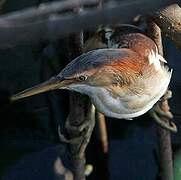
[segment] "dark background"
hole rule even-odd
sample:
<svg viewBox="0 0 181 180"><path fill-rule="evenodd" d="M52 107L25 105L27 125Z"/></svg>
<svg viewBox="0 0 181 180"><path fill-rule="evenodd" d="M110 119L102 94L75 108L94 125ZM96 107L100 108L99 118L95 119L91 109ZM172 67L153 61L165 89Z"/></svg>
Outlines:
<svg viewBox="0 0 181 180"><path fill-rule="evenodd" d="M9 96L20 91L39 83L58 73L65 65L68 60L66 54L68 51L68 47L66 39L61 39L56 42L50 44L42 42L37 42L37 44L29 44L10 49L0 50L0 131L0 177L4 180L37 180L41 179L46 180L51 180L55 178L53 170L53 164L58 157L61 157L66 167L68 167L70 158L67 153L66 146L59 143L57 131L57 124L63 126L68 112L68 92L64 91L55 91L31 97L12 104L8 100ZM145 115L132 121L119 120L107 118L107 122L109 139L109 152L107 155L103 154L101 148L96 127L87 150L87 163L94 164L94 171L89 179L97 180L101 179L108 180L156 180L158 176L157 139L156 126L154 122L150 119L148 115ZM165 57L168 60L170 67L174 68L172 80L170 87L173 93L173 98L169 101L171 106L171 110L175 115L174 120L178 127L178 133L172 135L172 140L174 152L178 150L181 142L180 123L180 99L181 79L180 75L181 67L180 53L175 48L169 41L164 39ZM49 1L27 0L7 0L0 13L5 13L26 7L38 5L40 3Z"/></svg>

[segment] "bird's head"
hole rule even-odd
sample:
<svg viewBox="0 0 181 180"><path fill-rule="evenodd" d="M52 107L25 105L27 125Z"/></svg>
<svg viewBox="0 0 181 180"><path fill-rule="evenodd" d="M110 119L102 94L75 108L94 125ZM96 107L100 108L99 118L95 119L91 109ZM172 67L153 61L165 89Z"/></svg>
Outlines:
<svg viewBox="0 0 181 180"><path fill-rule="evenodd" d="M12 100L17 100L26 97L56 89L67 89L79 92L85 94L89 95L95 92L96 87L103 87L119 85L128 85L140 73L144 62L144 57L148 55L146 50L154 49L156 47L154 42L149 38L139 32L137 28L128 26L122 26L117 29L113 29L109 27L98 30L95 37L90 40L85 47L84 52L88 52L83 54L75 59L64 68L58 75L53 77L49 80L32 88L30 88L11 97ZM120 45L127 48L107 49L97 49L98 48L104 48L108 46L110 42ZM98 50L88 51L92 49Z"/></svg>
<svg viewBox="0 0 181 180"><path fill-rule="evenodd" d="M107 49L98 49L100 50L96 50L85 53L75 59L64 68L58 75L53 77L46 81L38 85L23 91L19 93L12 96L11 99L13 101L30 96L45 92L52 90L61 89L67 89L79 92L85 94L91 93L87 91L91 88L92 89L96 87L104 87L109 85L112 84L118 83L120 79L119 74L120 71L117 68L117 62L116 58L119 57L119 50Z"/></svg>

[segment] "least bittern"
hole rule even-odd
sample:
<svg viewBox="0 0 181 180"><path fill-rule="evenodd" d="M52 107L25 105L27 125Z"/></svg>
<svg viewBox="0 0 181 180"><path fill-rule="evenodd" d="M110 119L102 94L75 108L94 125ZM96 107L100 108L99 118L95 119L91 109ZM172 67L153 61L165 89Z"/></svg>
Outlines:
<svg viewBox="0 0 181 180"><path fill-rule="evenodd" d="M66 89L78 92L89 96L96 108L106 116L121 119L131 119L139 116L150 110L154 105L164 94L166 92L171 78L172 72L166 64L166 61L158 52L156 44L147 36L138 32L132 32L117 36L107 43L109 47L116 47L109 49L101 49L93 50L83 54L75 59L70 63L57 75L47 81L36 86L28 89L15 95L11 98L13 101L30 96L52 90L59 89ZM114 32L111 34L108 35L114 37ZM170 129L169 125L164 128ZM111 45L114 41L115 46Z"/></svg>

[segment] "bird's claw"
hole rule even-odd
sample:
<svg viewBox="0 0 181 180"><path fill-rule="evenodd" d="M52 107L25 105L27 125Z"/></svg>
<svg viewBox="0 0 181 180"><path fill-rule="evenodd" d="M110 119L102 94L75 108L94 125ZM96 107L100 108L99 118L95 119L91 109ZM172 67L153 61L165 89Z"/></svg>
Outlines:
<svg viewBox="0 0 181 180"><path fill-rule="evenodd" d="M172 121L168 124L160 119L160 118L157 114L156 112L152 112L152 116L155 121L163 128L172 132L176 133L177 131L177 127L173 121L172 123Z"/></svg>
<svg viewBox="0 0 181 180"><path fill-rule="evenodd" d="M95 109L93 105L92 105L86 117L85 116L85 121L80 124L81 125L76 125L72 126L69 121L69 116L68 119L67 118L66 122L65 126L68 133L69 135L70 133L70 132L76 135L76 137L75 138L71 138L69 139L62 134L60 130L60 125L58 128L58 132L60 141L65 143L74 144L78 144L79 148L77 149L77 153L78 153L80 157L84 154L86 148L91 136L93 129L95 125Z"/></svg>
<svg viewBox="0 0 181 180"><path fill-rule="evenodd" d="M170 119L174 118L173 117L172 113L170 111L164 112L157 103L154 107L153 111L155 112L160 116Z"/></svg>
<svg viewBox="0 0 181 180"><path fill-rule="evenodd" d="M75 132L81 135L79 137L68 139L70 138L68 138L64 136L66 135L62 134L60 126L58 126L58 133L60 141L64 143L73 144L79 143L83 138L84 137L86 136L88 130L87 130L90 123L90 121L86 119L81 125L76 126L72 126L69 121L69 115L65 123L65 127L68 132Z"/></svg>
<svg viewBox="0 0 181 180"><path fill-rule="evenodd" d="M60 126L58 126L58 133L60 141L64 143L75 144L80 142L85 136L86 138L89 132L90 127L88 126L90 126L90 122L89 120L85 120L83 124L82 122L82 124L78 126L74 126L70 125L69 121L67 119L65 126L68 131L72 131L77 132L81 135L79 137L71 138L72 139L67 138L64 134L62 134Z"/></svg>
<svg viewBox="0 0 181 180"><path fill-rule="evenodd" d="M72 144L76 144L82 140L82 136L74 138L69 139L63 134L62 133L60 129L60 126L58 126L58 132L59 140L64 143Z"/></svg>
<svg viewBox="0 0 181 180"><path fill-rule="evenodd" d="M81 124L77 126L72 126L69 121L68 119L65 124L65 128L69 131L79 132L80 133L84 131L84 128L85 130L88 126L90 122L89 120L86 120Z"/></svg>
<svg viewBox="0 0 181 180"><path fill-rule="evenodd" d="M160 101L164 101L170 99L172 96L172 91L171 90L167 90L163 96L160 100Z"/></svg>
<svg viewBox="0 0 181 180"><path fill-rule="evenodd" d="M164 117L170 119L174 118L173 117L172 113L168 111L169 112L165 112L162 110L161 109L158 104L156 105L155 106L153 110L152 109L151 115L155 121L157 123L163 128L172 132L176 133L177 131L177 127L174 122L170 121L170 123L169 124L162 120L161 119L160 117Z"/></svg>

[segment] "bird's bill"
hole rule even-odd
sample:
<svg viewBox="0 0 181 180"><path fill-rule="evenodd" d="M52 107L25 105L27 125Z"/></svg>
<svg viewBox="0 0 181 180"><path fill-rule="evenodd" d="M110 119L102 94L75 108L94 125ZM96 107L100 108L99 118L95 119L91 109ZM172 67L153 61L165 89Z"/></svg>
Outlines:
<svg viewBox="0 0 181 180"><path fill-rule="evenodd" d="M71 84L71 80L59 80L58 78L54 77L42 83L31 88L25 90L19 93L12 96L11 97L11 101L15 101L23 98L31 96L45 92L52 90L58 89L65 88L70 84Z"/></svg>

